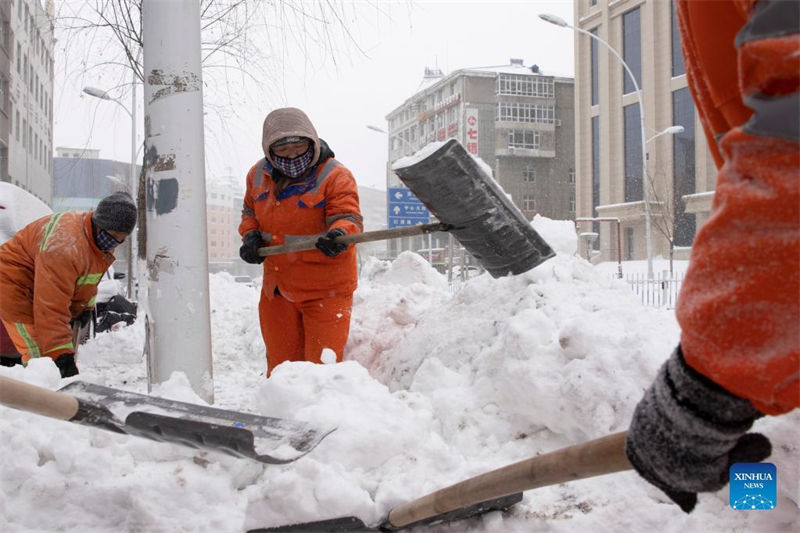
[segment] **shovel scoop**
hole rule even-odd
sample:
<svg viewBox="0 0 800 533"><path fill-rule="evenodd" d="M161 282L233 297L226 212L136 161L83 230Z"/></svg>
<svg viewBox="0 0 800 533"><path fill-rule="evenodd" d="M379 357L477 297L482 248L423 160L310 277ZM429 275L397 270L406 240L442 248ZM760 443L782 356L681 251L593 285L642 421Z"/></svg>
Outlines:
<svg viewBox="0 0 800 533"><path fill-rule="evenodd" d="M519 274L530 270L555 254L551 247L534 229L493 178L488 175L458 141L451 139L428 155L424 153L397 161L392 169L421 202L442 222L452 226L450 230L465 249L495 278L511 274Z"/></svg>
<svg viewBox="0 0 800 533"><path fill-rule="evenodd" d="M58 391L54 391L0 376L0 404L46 416L125 434L201 449L220 451L226 454L270 464L282 464L292 462L312 450L333 428L319 429L298 421L268 417L226 410L144 395L79 381L72 382Z"/></svg>

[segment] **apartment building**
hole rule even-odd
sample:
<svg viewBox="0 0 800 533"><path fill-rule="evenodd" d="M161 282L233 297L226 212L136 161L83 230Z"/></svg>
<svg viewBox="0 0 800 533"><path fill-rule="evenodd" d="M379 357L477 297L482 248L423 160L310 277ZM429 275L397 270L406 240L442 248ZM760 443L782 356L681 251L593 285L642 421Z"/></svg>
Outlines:
<svg viewBox="0 0 800 533"><path fill-rule="evenodd" d="M479 157L492 168L494 177L529 220L537 214L556 219L571 219L575 218L574 111L574 82L572 78L541 72L537 65L525 66L522 59L511 59L508 65L459 69L446 75L435 69L426 69L423 81L416 93L387 115L389 140L389 163L387 167L387 188L401 187L400 179L391 171L392 163L431 142L457 138L469 152ZM395 255L403 249L422 250L427 249L445 250L448 243L446 234L435 234L430 244L425 237L390 242L390 255Z"/></svg>
<svg viewBox="0 0 800 533"><path fill-rule="evenodd" d="M4 0L0 5L0 179L10 182L30 192L48 204L52 204L53 168L53 86L54 62L53 58L54 40L52 17L52 0L47 1L46 11L39 0Z"/></svg>
<svg viewBox="0 0 800 533"><path fill-rule="evenodd" d="M207 182L207 212L208 252L209 268L210 272L227 271L234 273L239 273L241 265L235 264L240 262L238 251L241 244L241 238L238 233L245 186L243 178L232 176L224 176Z"/></svg>
<svg viewBox="0 0 800 533"><path fill-rule="evenodd" d="M716 172L687 84L675 11L672 0L575 0L575 25L605 41L623 58L636 80L635 85L619 60L601 42L574 31L576 65L575 76L575 142L577 173L576 201L578 217L601 217L619 220L622 232L621 249L623 259L646 259L646 200L650 208L652 255L668 257L672 243L676 258L686 258L697 228L708 218L715 185ZM581 223L580 232L591 238L582 244L594 246L598 261L617 258L617 230L614 223ZM683 126L683 132L675 134L663 133L672 126ZM642 136L640 103L644 116L645 132ZM599 240L590 239L599 232Z"/></svg>

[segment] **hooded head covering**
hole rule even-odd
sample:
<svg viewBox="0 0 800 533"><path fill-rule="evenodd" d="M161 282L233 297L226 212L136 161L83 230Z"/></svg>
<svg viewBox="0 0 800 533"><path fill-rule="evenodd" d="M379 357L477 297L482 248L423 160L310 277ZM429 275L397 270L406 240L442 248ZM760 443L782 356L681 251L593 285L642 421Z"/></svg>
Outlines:
<svg viewBox="0 0 800 533"><path fill-rule="evenodd" d="M137 208L130 195L125 192L115 192L100 201L92 216L94 223L100 228L106 230L119 231L128 234L132 232L136 224L137 216Z"/></svg>
<svg viewBox="0 0 800 533"><path fill-rule="evenodd" d="M263 124L262 147L266 158L273 166L277 166L269 148L281 139L295 137L307 138L312 141L313 155L309 167L313 166L319 161L320 153L320 143L316 130L307 115L301 109L288 107L274 110L268 114Z"/></svg>

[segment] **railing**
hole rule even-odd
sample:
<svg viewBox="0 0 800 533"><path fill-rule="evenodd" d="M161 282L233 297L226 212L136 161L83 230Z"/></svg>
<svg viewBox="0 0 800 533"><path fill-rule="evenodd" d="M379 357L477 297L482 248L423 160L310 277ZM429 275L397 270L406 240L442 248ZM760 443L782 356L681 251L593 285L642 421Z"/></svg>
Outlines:
<svg viewBox="0 0 800 533"><path fill-rule="evenodd" d="M664 270L661 274L655 273L653 279L648 279L646 273L630 273L625 275L625 280L640 298L643 305L655 307L659 307L674 308L684 277L684 273L675 273L671 274Z"/></svg>

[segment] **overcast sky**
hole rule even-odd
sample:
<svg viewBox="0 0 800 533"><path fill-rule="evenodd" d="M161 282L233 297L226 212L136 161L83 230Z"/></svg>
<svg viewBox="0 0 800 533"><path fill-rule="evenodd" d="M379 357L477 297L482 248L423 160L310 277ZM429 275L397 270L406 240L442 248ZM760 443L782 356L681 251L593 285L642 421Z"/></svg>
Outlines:
<svg viewBox="0 0 800 533"><path fill-rule="evenodd" d="M230 105L237 118L226 118L223 125L216 114L207 114L206 135L207 180L228 173L244 178L249 167L262 156L260 144L261 124L268 111L278 107L293 106L306 110L322 138L331 145L339 160L351 169L360 185L384 189L387 152L387 136L365 128L370 124L386 129L385 116L416 91L426 66L440 68L445 74L461 68L508 64L510 58L522 58L525 65L538 64L544 74L573 75L573 32L538 20L537 13L552 13L572 22L573 0L553 1L502 2L478 1L353 2L350 10L354 20L347 23L361 51L344 44L335 64L330 59L310 67L299 51L285 56L283 69L274 71L274 80L280 89L250 95L250 103L239 104L235 97ZM80 94L83 84L104 88L106 81L98 70L78 82L73 76L67 84L61 76L56 78L54 146L100 148L100 157L130 161L130 117L119 105ZM141 86L138 110L138 141L142 140ZM122 103L130 107L130 96L122 96Z"/></svg>

